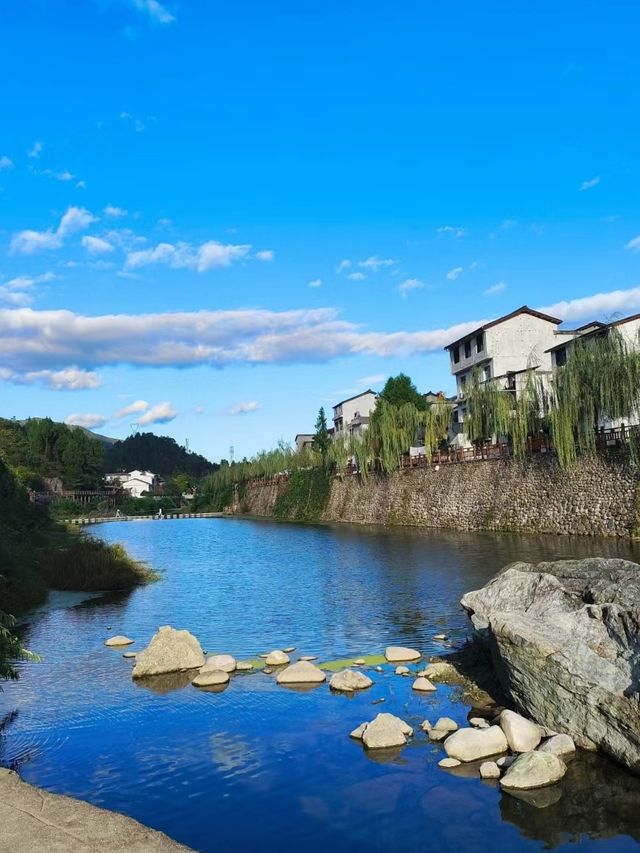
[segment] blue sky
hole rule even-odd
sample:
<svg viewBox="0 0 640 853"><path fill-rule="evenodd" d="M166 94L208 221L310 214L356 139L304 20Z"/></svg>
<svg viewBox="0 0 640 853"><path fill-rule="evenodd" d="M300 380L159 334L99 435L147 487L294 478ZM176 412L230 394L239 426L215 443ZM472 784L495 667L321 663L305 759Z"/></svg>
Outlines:
<svg viewBox="0 0 640 853"><path fill-rule="evenodd" d="M572 324L640 311L640 55L636 49L640 7L630 0L523 4L508 2L285 2L258 0L23 0L4 4L0 14L0 62L4 82L0 114L0 414L10 417L44 416L90 424L107 434L124 438L134 423L171 436L214 458L246 455L312 428L317 411L404 369L423 390L454 389L442 347L462 331L523 304L552 310Z"/></svg>

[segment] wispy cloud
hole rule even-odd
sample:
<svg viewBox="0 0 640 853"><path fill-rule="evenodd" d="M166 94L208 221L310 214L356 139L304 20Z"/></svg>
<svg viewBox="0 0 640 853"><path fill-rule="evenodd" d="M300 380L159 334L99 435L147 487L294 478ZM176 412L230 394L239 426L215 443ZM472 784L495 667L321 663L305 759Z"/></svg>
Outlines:
<svg viewBox="0 0 640 853"><path fill-rule="evenodd" d="M169 402L164 402L155 406L150 409L138 419L138 423L142 426L146 426L156 424L163 424L174 420L178 413Z"/></svg>
<svg viewBox="0 0 640 853"><path fill-rule="evenodd" d="M194 269L201 273L215 268L228 267L234 262L247 256L251 249L251 245L242 245L224 244L212 240L196 246L186 242L170 243L159 243L154 248L132 251L128 253L125 263L125 269L130 270L154 264L162 264L175 269Z"/></svg>
<svg viewBox="0 0 640 853"><path fill-rule="evenodd" d="M48 168L41 171L40 174L41 174L59 181L64 182L69 182L75 179L76 175L65 169L66 170L56 171Z"/></svg>
<svg viewBox="0 0 640 853"><path fill-rule="evenodd" d="M365 274L359 271L351 272L347 277L348 279L354 281L361 281L366 279Z"/></svg>
<svg viewBox="0 0 640 853"><path fill-rule="evenodd" d="M640 234L630 240L625 246L625 250L626 249L633 252L640 252Z"/></svg>
<svg viewBox="0 0 640 853"><path fill-rule="evenodd" d="M436 229L436 234L441 235L450 234L457 238L460 238L466 235L466 231L463 227L457 226L446 225L440 227Z"/></svg>
<svg viewBox="0 0 640 853"><path fill-rule="evenodd" d="M47 272L43 274L34 276L28 276L24 275L15 277L0 285L0 302L17 307L23 307L31 304L34 300L31 292L36 285L41 283L50 281L58 277L53 272Z"/></svg>
<svg viewBox="0 0 640 853"><path fill-rule="evenodd" d="M272 250L261 250L256 252L255 256L257 260L264 262L269 262L273 260L275 256L275 252Z"/></svg>
<svg viewBox="0 0 640 853"><path fill-rule="evenodd" d="M13 161L6 155L2 155L0 158L0 171L10 169L14 167Z"/></svg>
<svg viewBox="0 0 640 853"><path fill-rule="evenodd" d="M115 419L121 419L128 416L145 412L150 408L149 403L143 400L137 400L135 401L116 412Z"/></svg>
<svg viewBox="0 0 640 853"><path fill-rule="evenodd" d="M36 140L32 146L27 152L27 156L32 159L38 159L40 156L44 146L42 141Z"/></svg>
<svg viewBox="0 0 640 853"><path fill-rule="evenodd" d="M260 407L258 402L254 400L255 401L243 402L238 403L231 407L230 412L231 415L238 415L245 414L257 411Z"/></svg>
<svg viewBox="0 0 640 853"><path fill-rule="evenodd" d="M126 217L128 212L127 210L120 207L109 204L105 207L103 211L105 216L112 218L119 218Z"/></svg>
<svg viewBox="0 0 640 853"><path fill-rule="evenodd" d="M102 427L107 422L107 418L103 415L95 413L72 413L65 418L65 423L69 426L77 426L89 429Z"/></svg>
<svg viewBox="0 0 640 853"><path fill-rule="evenodd" d="M358 266L369 270L376 273L379 269L389 267L395 264L395 260L388 258L381 258L375 255L369 257L366 259L358 262Z"/></svg>
<svg viewBox="0 0 640 853"><path fill-rule="evenodd" d="M144 121L128 111L121 111L119 114L119 118L123 121L131 125L137 133L141 133L146 130L149 121L155 122L155 117L149 117Z"/></svg>
<svg viewBox="0 0 640 853"><path fill-rule="evenodd" d="M580 191L585 191L595 187L600 183L600 178L601 177L597 176L591 179L583 181L580 185Z"/></svg>
<svg viewBox="0 0 640 853"><path fill-rule="evenodd" d="M463 267L459 266L454 268L447 272L446 277L448 280L455 281L460 275L463 271Z"/></svg>
<svg viewBox="0 0 640 853"><path fill-rule="evenodd" d="M165 6L156 0L133 0L133 5L142 12L146 13L153 22L165 25L175 22L176 18Z"/></svg>
<svg viewBox="0 0 640 853"><path fill-rule="evenodd" d="M420 280L416 278L408 278L399 285L397 289L404 299L407 295L411 291L424 288L424 283Z"/></svg>
<svg viewBox="0 0 640 853"><path fill-rule="evenodd" d="M559 302L540 308L542 312L570 321L586 318L597 318L609 320L616 314L624 315L640 310L640 287L600 293L589 296Z"/></svg>
<svg viewBox="0 0 640 853"><path fill-rule="evenodd" d="M484 296L489 297L496 295L503 292L507 286L504 281L499 281L487 288L484 292Z"/></svg>
<svg viewBox="0 0 640 853"><path fill-rule="evenodd" d="M344 259L336 266L336 273L340 274L346 270L351 268L352 264L351 259Z"/></svg>
<svg viewBox="0 0 640 853"><path fill-rule="evenodd" d="M367 388L372 387L378 385L383 382L387 378L387 374L381 373L371 375L369 376L363 377L357 380L358 387L363 388Z"/></svg>
<svg viewBox="0 0 640 853"><path fill-rule="evenodd" d="M318 288L322 286L322 279L321 281L320 277L309 282L308 285L309 288Z"/></svg>
<svg viewBox="0 0 640 853"><path fill-rule="evenodd" d="M80 207L70 206L62 216L56 229L51 228L44 231L39 231L27 229L13 235L10 245L10 252L18 254L33 254L39 251L60 249L68 236L79 231L84 230L98 220L89 210Z"/></svg>
<svg viewBox="0 0 640 853"><path fill-rule="evenodd" d="M71 391L94 389L100 387L102 381L97 373L74 367L69 367L59 370L42 369L17 374L9 370L9 377L12 381L24 384L42 384L54 390L73 390Z"/></svg>
<svg viewBox="0 0 640 853"><path fill-rule="evenodd" d="M87 250L89 254L94 255L109 253L114 251L114 246L105 239L93 236L86 235L81 238L81 245Z"/></svg>

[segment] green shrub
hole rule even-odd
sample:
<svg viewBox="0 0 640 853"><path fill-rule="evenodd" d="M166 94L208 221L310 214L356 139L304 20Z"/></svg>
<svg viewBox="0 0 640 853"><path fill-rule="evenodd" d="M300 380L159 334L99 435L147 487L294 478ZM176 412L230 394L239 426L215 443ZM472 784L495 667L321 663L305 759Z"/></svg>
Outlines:
<svg viewBox="0 0 640 853"><path fill-rule="evenodd" d="M126 590L158 578L158 576L144 565L130 558L121 544L110 545L80 534L68 534L68 540L63 546L48 550L40 556L40 570L47 583L55 589L68 590L99 591Z"/></svg>
<svg viewBox="0 0 640 853"><path fill-rule="evenodd" d="M322 468L313 468L306 470L299 470L293 471L284 491L277 498L274 507L274 514L276 518L303 521L316 521L320 519L326 507L331 489L331 476Z"/></svg>

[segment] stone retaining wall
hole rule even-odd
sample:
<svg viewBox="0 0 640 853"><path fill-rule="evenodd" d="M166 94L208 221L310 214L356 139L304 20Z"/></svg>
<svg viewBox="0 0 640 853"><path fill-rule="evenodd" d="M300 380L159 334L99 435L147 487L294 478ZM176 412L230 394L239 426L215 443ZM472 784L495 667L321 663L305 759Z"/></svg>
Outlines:
<svg viewBox="0 0 640 853"><path fill-rule="evenodd" d="M500 460L435 466L398 472L387 477L371 478L363 485L356 476L334 481L326 509L320 520L359 523L393 524L446 529L516 531L541 533L628 537L636 531L640 492L638 475L620 458L599 456L592 459L582 459L576 468L569 471L561 471L554 456L539 456L521 462ZM287 484L266 486L247 486L242 510L255 515L271 516L277 496L287 488Z"/></svg>

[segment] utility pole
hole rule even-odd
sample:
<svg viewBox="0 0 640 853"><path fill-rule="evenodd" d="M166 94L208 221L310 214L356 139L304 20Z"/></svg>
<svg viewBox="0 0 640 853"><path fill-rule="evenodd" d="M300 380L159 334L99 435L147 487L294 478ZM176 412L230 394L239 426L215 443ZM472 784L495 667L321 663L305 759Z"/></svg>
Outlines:
<svg viewBox="0 0 640 853"><path fill-rule="evenodd" d="M229 452L229 461L231 465L234 461L234 454L235 450L233 445L230 445Z"/></svg>

